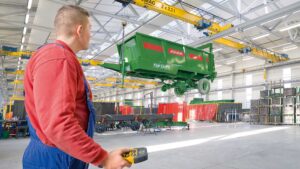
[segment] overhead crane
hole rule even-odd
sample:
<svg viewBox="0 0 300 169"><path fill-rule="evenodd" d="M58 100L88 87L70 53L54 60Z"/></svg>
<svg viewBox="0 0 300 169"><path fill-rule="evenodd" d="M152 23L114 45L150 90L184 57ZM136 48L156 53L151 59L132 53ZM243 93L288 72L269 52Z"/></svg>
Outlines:
<svg viewBox="0 0 300 169"><path fill-rule="evenodd" d="M198 15L196 15L186 11L183 9L170 5L159 0L115 0L123 4L123 6L127 6L128 4L132 4L166 15L183 21L189 23L193 25L200 31L206 29L209 31L204 34L210 36L226 30L234 26L231 24L222 25L218 23L204 18ZM258 57L269 60L273 63L289 60L288 55L284 54L277 53L266 49L262 49L254 46L249 46L235 41L227 38L221 38L214 40L214 42L233 48L237 49L241 53L250 53L255 56Z"/></svg>
<svg viewBox="0 0 300 169"><path fill-rule="evenodd" d="M19 58L20 57L23 59L29 59L31 57L32 53L33 52L27 51L12 51L0 50L0 55L2 56L17 57Z"/></svg>
<svg viewBox="0 0 300 169"><path fill-rule="evenodd" d="M136 79L127 79L129 78L124 79L124 83L127 83L123 85L117 83L121 83L122 82L122 78L120 78L110 77L105 79L106 82L96 83L92 84L93 86L106 87L110 87L125 88L138 89L142 87L142 85L156 85L154 86L158 85L158 82L153 81L149 81ZM134 85L128 85L130 84L136 84ZM137 84L141 84L141 85L137 85Z"/></svg>
<svg viewBox="0 0 300 169"><path fill-rule="evenodd" d="M93 86L104 87L111 87L124 88L139 89L140 89L140 86L132 85L124 85L126 84L123 85L119 84L105 83L96 83L94 84L93 85Z"/></svg>
<svg viewBox="0 0 300 169"><path fill-rule="evenodd" d="M124 83L136 83L144 85L158 85L158 82L154 81L150 81L135 79L124 79ZM114 82L121 82L122 80L121 78L109 77L111 78L106 78L105 81Z"/></svg>

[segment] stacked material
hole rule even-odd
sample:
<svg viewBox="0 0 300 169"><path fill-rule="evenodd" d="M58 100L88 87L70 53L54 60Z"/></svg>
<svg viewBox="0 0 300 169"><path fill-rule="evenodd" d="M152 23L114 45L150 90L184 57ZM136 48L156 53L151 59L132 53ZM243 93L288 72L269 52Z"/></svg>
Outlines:
<svg viewBox="0 0 300 169"><path fill-rule="evenodd" d="M300 92L299 92L296 97L296 124L300 124Z"/></svg>
<svg viewBox="0 0 300 169"><path fill-rule="evenodd" d="M283 98L281 97L272 97L271 100L270 112L270 116L269 121L270 119L270 124L278 124L282 123L283 104Z"/></svg>
<svg viewBox="0 0 300 169"><path fill-rule="evenodd" d="M283 101L284 109L282 117L283 123L284 124L295 124L296 120L295 116L296 112L296 89L294 88L288 88L284 89L284 96Z"/></svg>

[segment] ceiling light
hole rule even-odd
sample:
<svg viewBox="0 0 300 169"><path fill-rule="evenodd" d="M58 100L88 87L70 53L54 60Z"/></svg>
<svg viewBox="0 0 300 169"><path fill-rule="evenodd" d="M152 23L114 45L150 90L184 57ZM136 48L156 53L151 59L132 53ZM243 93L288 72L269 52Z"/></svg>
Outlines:
<svg viewBox="0 0 300 169"><path fill-rule="evenodd" d="M243 31L247 31L256 27L257 26L253 26L248 28L243 29Z"/></svg>
<svg viewBox="0 0 300 169"><path fill-rule="evenodd" d="M287 17L287 15L283 15L285 16L278 17L274 19L267 21L261 24L261 25L265 25L266 24L274 21L280 19Z"/></svg>
<svg viewBox="0 0 300 169"><path fill-rule="evenodd" d="M280 29L280 32L286 31L300 26L300 23L296 24Z"/></svg>
<svg viewBox="0 0 300 169"><path fill-rule="evenodd" d="M29 13L27 13L25 19L25 23L26 25L29 21Z"/></svg>
<svg viewBox="0 0 300 169"><path fill-rule="evenodd" d="M223 48L220 48L213 50L213 52L217 52L223 50Z"/></svg>
<svg viewBox="0 0 300 169"><path fill-rule="evenodd" d="M24 46L22 45L21 44L20 51L23 51Z"/></svg>
<svg viewBox="0 0 300 169"><path fill-rule="evenodd" d="M28 4L27 8L28 10L31 9L32 5L32 0L28 0Z"/></svg>
<svg viewBox="0 0 300 169"><path fill-rule="evenodd" d="M264 35L257 36L253 38L252 39L252 40L256 40L269 36L271 34L262 34Z"/></svg>
<svg viewBox="0 0 300 169"><path fill-rule="evenodd" d="M283 43L285 44L276 45L278 46L269 47L268 49L272 49L284 46L291 44L292 43Z"/></svg>
<svg viewBox="0 0 300 169"><path fill-rule="evenodd" d="M282 52L285 52L299 48L296 46L292 46L294 47L284 48L283 48Z"/></svg>
<svg viewBox="0 0 300 169"><path fill-rule="evenodd" d="M249 60L254 59L254 58L250 56L248 57L246 57L241 60L245 61Z"/></svg>
<svg viewBox="0 0 300 169"><path fill-rule="evenodd" d="M23 35L25 35L27 31L27 28L25 26L23 30Z"/></svg>
<svg viewBox="0 0 300 169"><path fill-rule="evenodd" d="M22 45L25 41L25 36L23 36L21 41L22 43Z"/></svg>
<svg viewBox="0 0 300 169"><path fill-rule="evenodd" d="M228 65L236 63L238 61L231 61L229 62L225 63Z"/></svg>

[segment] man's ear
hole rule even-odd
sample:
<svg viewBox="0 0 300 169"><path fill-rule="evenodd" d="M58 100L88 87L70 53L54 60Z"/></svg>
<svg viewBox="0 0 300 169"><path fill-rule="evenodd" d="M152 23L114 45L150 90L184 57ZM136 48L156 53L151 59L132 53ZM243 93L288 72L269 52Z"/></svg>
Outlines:
<svg viewBox="0 0 300 169"><path fill-rule="evenodd" d="M78 25L76 28L76 34L79 38L83 30L83 26L82 25Z"/></svg>

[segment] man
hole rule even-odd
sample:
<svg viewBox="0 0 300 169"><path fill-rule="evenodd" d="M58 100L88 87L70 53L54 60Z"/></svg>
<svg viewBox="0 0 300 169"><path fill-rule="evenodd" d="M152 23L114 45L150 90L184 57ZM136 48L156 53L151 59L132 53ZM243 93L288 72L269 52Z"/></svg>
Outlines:
<svg viewBox="0 0 300 169"><path fill-rule="evenodd" d="M24 85L25 91L25 104L28 115L28 120L31 138L30 142L24 153L23 160L23 169L83 169L88 168L89 163L109 169L120 169L126 167L130 167L129 163L122 158L122 154L130 150L126 148L118 149L109 153L96 143L92 138L94 129L95 113L90 100L92 96L80 65L75 55L78 51L88 49L90 37L90 32L89 13L85 10L77 6L67 5L59 9L54 22L57 39L54 43L40 47L32 57L29 62L26 69Z"/></svg>

